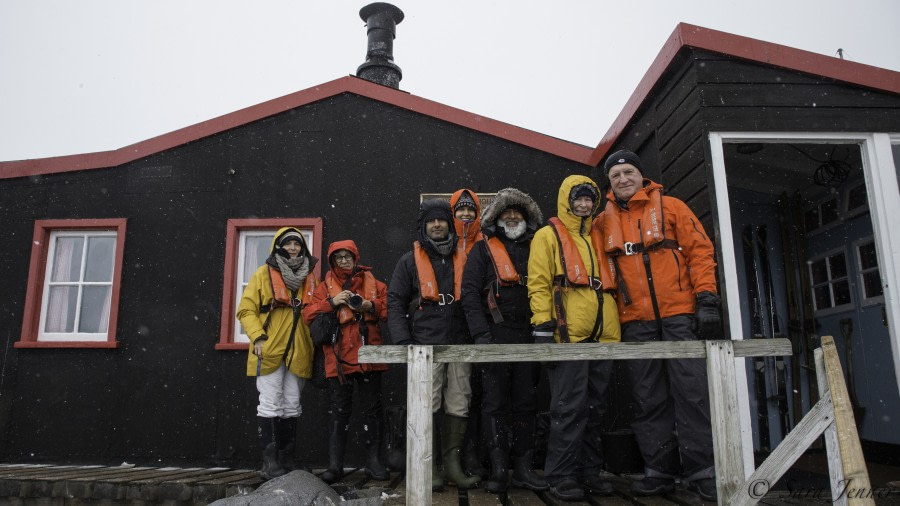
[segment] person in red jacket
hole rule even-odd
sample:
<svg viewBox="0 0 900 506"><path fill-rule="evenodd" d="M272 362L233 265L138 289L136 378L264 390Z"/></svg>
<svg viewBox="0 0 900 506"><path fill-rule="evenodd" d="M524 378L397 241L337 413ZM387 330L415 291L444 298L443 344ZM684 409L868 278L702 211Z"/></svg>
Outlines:
<svg viewBox="0 0 900 506"><path fill-rule="evenodd" d="M641 160L635 153L623 150L612 154L603 165L611 185L607 205L594 224L601 229L606 253L613 261L618 283L617 301L623 342L680 341L721 338L721 332L713 245L696 216L682 200L662 195L661 185L643 177ZM632 483L632 492L638 495L651 495L672 491L678 475L705 500L716 500L716 493L706 365L704 359L680 359L676 360L628 360L627 367L636 405L632 426L645 463L645 478Z"/></svg>
<svg viewBox="0 0 900 506"><path fill-rule="evenodd" d="M367 364L358 362L358 352L362 345L383 345L378 322L387 319L387 289L384 283L375 279L369 267L359 264L359 251L353 240L332 242L328 250L330 270L315 291L311 303L303 308L303 317L308 324L321 315L336 312L340 330L333 342L323 344L330 402L329 441L329 467L321 477L329 485L343 477L343 461L352 409L354 385L362 405L368 455L365 473L369 478L387 481L391 476L381 461L380 450L383 427L381 392L382 372L388 369L387 364Z"/></svg>

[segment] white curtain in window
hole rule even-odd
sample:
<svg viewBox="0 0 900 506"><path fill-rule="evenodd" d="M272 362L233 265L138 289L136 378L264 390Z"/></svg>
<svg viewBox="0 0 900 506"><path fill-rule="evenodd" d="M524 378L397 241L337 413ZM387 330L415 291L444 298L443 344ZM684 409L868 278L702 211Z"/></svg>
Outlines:
<svg viewBox="0 0 900 506"><path fill-rule="evenodd" d="M69 319L69 307L70 291L78 287L64 287L60 286L52 289L48 295L48 303L45 330L49 332L67 332L67 323ZM53 268L50 272L61 273L71 273L74 249L77 241L57 239Z"/></svg>

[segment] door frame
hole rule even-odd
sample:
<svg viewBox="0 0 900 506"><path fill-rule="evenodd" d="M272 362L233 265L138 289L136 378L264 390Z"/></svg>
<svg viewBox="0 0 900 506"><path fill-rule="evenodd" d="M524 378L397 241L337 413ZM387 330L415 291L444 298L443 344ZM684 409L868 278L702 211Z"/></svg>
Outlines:
<svg viewBox="0 0 900 506"><path fill-rule="evenodd" d="M890 145L900 143L900 133L780 132L709 132L709 139L722 261L725 309L728 315L730 335L735 339L743 339L741 304L728 302L730 294L739 294L737 269L723 144L729 143L789 143L824 144L854 144L860 148L864 176L884 293L895 376L900 389L900 334L897 327L900 322L900 230L890 226L892 217L900 216L900 186ZM745 361L736 359L741 428L744 452L745 472L748 477L754 468L752 432Z"/></svg>

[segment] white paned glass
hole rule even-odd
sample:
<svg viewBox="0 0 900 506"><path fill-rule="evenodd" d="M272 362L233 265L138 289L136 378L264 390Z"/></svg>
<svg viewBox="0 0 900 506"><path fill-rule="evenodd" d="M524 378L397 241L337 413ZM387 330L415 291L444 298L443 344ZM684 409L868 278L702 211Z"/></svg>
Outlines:
<svg viewBox="0 0 900 506"><path fill-rule="evenodd" d="M48 296L49 301L47 306L52 310L48 310L45 322L45 332L56 332L69 333L73 331L76 312L78 293L78 286L51 286Z"/></svg>
<svg viewBox="0 0 900 506"><path fill-rule="evenodd" d="M81 304L81 314L79 320L79 332L88 333L100 333L107 331L104 315L109 311L108 302L111 290L111 286L105 285L97 286L89 285L83 287L83 292Z"/></svg>
<svg viewBox="0 0 900 506"><path fill-rule="evenodd" d="M54 262L52 266L51 282L80 281L80 272L82 260L84 237L58 237L56 241L56 246L54 254Z"/></svg>
<svg viewBox="0 0 900 506"><path fill-rule="evenodd" d="M112 279L114 263L115 237L92 237L88 238L87 259L84 281L89 282L110 282Z"/></svg>

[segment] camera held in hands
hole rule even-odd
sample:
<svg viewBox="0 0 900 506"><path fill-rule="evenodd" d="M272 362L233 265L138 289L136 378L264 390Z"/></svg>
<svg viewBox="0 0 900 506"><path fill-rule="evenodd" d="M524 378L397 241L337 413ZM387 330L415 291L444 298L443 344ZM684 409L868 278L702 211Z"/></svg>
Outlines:
<svg viewBox="0 0 900 506"><path fill-rule="evenodd" d="M347 302L348 306L353 309L359 309L362 304L363 304L364 300L362 296L358 294L354 294L349 297Z"/></svg>

